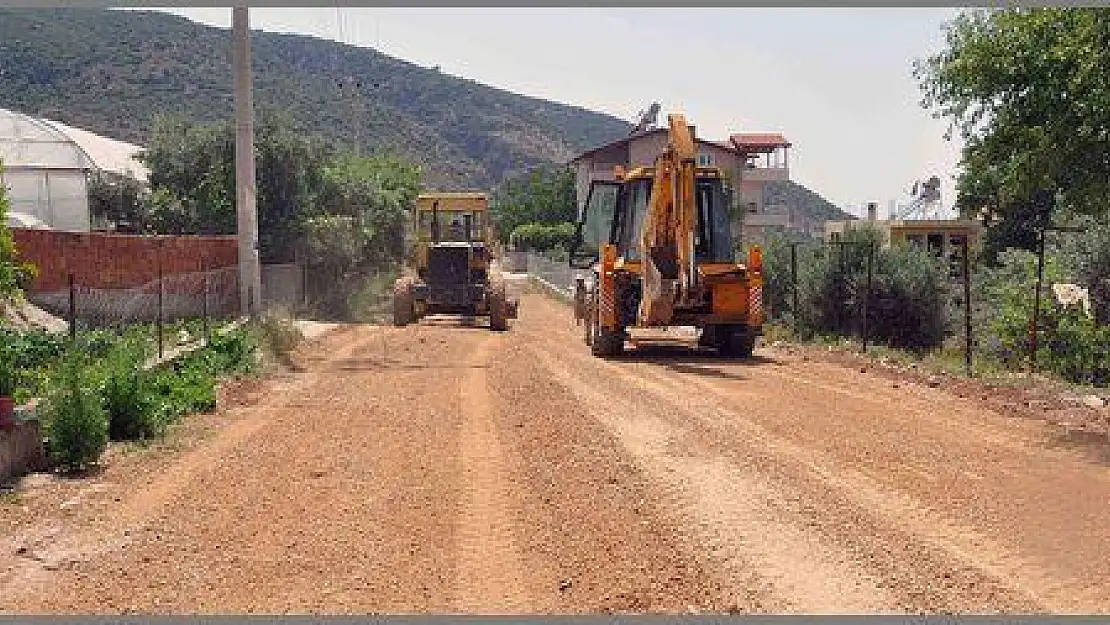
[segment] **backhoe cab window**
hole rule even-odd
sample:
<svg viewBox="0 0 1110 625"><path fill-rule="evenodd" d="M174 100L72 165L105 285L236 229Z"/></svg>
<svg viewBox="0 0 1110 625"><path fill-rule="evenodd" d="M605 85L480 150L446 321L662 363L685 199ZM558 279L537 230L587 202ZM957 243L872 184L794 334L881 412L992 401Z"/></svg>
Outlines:
<svg viewBox="0 0 1110 625"><path fill-rule="evenodd" d="M699 261L720 262L730 262L734 260L732 246L728 199L719 180L713 179L697 180L695 193L697 216L697 227L694 234L695 256ZM641 180L630 183L627 200L628 215L622 218L619 235L620 253L630 260L639 260L639 244L651 191L652 184L650 180Z"/></svg>
<svg viewBox="0 0 1110 625"><path fill-rule="evenodd" d="M648 201L650 197L652 182L646 179L636 181L630 184L627 197L628 216L621 225L620 242L620 253L631 261L639 260L639 243L644 223Z"/></svg>
<svg viewBox="0 0 1110 625"><path fill-rule="evenodd" d="M484 212L438 210L439 232L439 241L448 242L460 242L481 239L484 226L483 218ZM420 211L418 229L421 240L432 241L432 229L433 211ZM467 233L467 223L469 219L470 228L469 239Z"/></svg>
<svg viewBox="0 0 1110 625"><path fill-rule="evenodd" d="M576 256L597 256L600 252L600 247L609 241L618 195L619 186L615 183L595 183L592 187L586 204L580 217L582 239L579 248L576 252Z"/></svg>
<svg viewBox="0 0 1110 625"><path fill-rule="evenodd" d="M698 227L695 234L695 255L700 260L714 262L733 262L735 257L732 244L729 197L724 190L720 180L712 179L703 179L696 183L696 193L698 216Z"/></svg>

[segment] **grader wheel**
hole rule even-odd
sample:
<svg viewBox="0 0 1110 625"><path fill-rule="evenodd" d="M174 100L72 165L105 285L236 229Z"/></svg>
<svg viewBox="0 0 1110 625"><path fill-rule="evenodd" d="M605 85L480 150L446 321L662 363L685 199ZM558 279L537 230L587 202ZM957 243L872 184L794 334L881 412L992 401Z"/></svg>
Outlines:
<svg viewBox="0 0 1110 625"><path fill-rule="evenodd" d="M496 331L504 331L508 330L508 320L510 316L510 303L508 299L505 282L501 279L492 279L489 284L490 329Z"/></svg>
<svg viewBox="0 0 1110 625"><path fill-rule="evenodd" d="M414 290L415 283L411 277L402 277L395 281L393 297L393 318L395 326L402 327L415 321Z"/></svg>

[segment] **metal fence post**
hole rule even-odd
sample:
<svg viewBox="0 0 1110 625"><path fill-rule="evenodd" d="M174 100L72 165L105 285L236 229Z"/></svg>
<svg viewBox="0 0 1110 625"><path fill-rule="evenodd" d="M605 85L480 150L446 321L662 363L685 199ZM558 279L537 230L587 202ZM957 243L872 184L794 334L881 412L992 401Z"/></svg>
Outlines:
<svg viewBox="0 0 1110 625"><path fill-rule="evenodd" d="M69 300L68 304L69 320L69 332L71 341L75 341L76 337L76 325L75 286L74 273L68 273L68 282Z"/></svg>
<svg viewBox="0 0 1110 625"><path fill-rule="evenodd" d="M206 340L210 339L209 326L209 275L206 267L203 279L202 312L202 322L203 334Z"/></svg>
<svg viewBox="0 0 1110 625"><path fill-rule="evenodd" d="M963 282L965 322L965 371L967 376L972 376L973 366L973 357L972 350L973 346L972 329L971 302L969 244L967 235L965 235L962 244Z"/></svg>
<svg viewBox="0 0 1110 625"><path fill-rule="evenodd" d="M300 256L302 306L307 309L310 300L308 291L309 285L309 256L307 246L303 245L303 252Z"/></svg>
<svg viewBox="0 0 1110 625"><path fill-rule="evenodd" d="M1035 373L1036 369L1036 358L1038 343L1038 330L1040 306L1040 296L1043 280L1045 249L1045 241L1047 232L1046 228L1042 227L1039 244L1038 257L1037 277L1035 289L1032 316L1030 327L1030 373Z"/></svg>
<svg viewBox="0 0 1110 625"><path fill-rule="evenodd" d="M797 242L791 243L791 278L792 300L792 312L795 334L799 333L799 315L798 292L797 257Z"/></svg>
<svg viewBox="0 0 1110 625"><path fill-rule="evenodd" d="M163 286L163 270L162 247L162 240L160 239L156 247L158 280L158 296L157 300L158 304L156 329L157 327L157 335L158 353L160 359L164 357L164 335Z"/></svg>
<svg viewBox="0 0 1110 625"><path fill-rule="evenodd" d="M868 247L866 282L866 288L863 301L862 338L862 351L866 353L869 337L869 316L873 274L873 260L875 248L875 244L871 243Z"/></svg>

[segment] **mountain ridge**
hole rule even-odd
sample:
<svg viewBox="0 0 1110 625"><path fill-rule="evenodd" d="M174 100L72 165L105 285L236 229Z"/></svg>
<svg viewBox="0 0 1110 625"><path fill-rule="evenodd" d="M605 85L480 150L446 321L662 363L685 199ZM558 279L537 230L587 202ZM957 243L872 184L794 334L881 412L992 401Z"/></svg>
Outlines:
<svg viewBox="0 0 1110 625"><path fill-rule="evenodd" d="M393 151L422 165L427 185L446 189L490 188L518 171L565 162L575 154L627 135L633 125L611 115L454 76L367 48L309 35L251 30L255 110L276 109L286 113L296 128L368 151ZM201 123L229 119L233 114L231 29L205 25L178 15L146 10L53 8L49 9L0 9L0 106L141 145L149 140L155 115L169 112ZM834 214L827 200L792 181L773 193L798 201L800 210L816 215Z"/></svg>

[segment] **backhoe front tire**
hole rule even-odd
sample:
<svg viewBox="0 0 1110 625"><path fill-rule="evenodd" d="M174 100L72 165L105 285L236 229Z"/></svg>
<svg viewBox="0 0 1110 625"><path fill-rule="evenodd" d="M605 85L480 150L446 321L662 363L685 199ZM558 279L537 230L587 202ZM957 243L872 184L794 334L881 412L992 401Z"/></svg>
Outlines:
<svg viewBox="0 0 1110 625"><path fill-rule="evenodd" d="M602 327L600 321L600 314L599 291L594 288L590 302L587 320L587 341L594 356L603 357L613 357L620 356L624 350L624 332L620 330L610 330Z"/></svg>
<svg viewBox="0 0 1110 625"><path fill-rule="evenodd" d="M598 328L594 337L591 347L593 355L601 357L616 357L622 355L624 351L625 336L623 332L619 330L615 331L602 328Z"/></svg>
<svg viewBox="0 0 1110 625"><path fill-rule="evenodd" d="M402 327L415 321L414 288L415 284L411 277L402 277L395 281L393 296L393 321L395 326Z"/></svg>
<svg viewBox="0 0 1110 625"><path fill-rule="evenodd" d="M585 344L592 347L595 341L598 329L597 306L597 291L592 289L587 292L584 298L583 310L584 340Z"/></svg>

